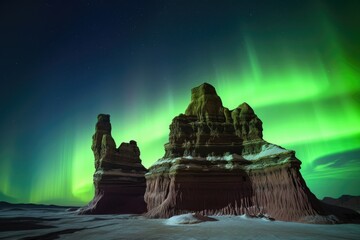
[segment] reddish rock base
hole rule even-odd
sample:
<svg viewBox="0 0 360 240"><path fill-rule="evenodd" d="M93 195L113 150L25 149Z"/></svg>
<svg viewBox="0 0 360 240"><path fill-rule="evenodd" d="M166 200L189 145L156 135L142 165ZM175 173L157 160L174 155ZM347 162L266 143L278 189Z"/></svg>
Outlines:
<svg viewBox="0 0 360 240"><path fill-rule="evenodd" d="M93 143L92 148L95 158L95 170L94 177L95 195L92 201L86 206L79 210L79 214L132 214L130 213L139 214L146 212L146 204L144 201L144 196L146 184L144 175L146 171L139 158L140 152L135 141L130 141L130 143L122 143L118 149L111 135L110 115L100 114L96 126L96 131L93 137Z"/></svg>
<svg viewBox="0 0 360 240"><path fill-rule="evenodd" d="M144 201L143 197L145 190L143 186L139 187L139 183L134 183L133 185L127 184L129 186L110 186L102 187L100 186L93 199L88 205L80 209L79 213L82 214L141 214L146 212L146 204Z"/></svg>
<svg viewBox="0 0 360 240"><path fill-rule="evenodd" d="M270 219L289 221L320 223L334 223L352 221L360 218L356 212L332 207L321 203L308 188L300 172L301 163L295 156L295 152L267 142L262 139L262 123L248 104L244 103L234 110L230 110L224 107L214 88L209 84L204 83L192 90L191 102L185 113L174 118L170 126L169 143L165 144L165 155L152 166L146 175L147 185L145 196L148 211L145 216L156 218L166 218L176 215L194 212L205 215L238 215L247 214L253 216L265 216Z"/></svg>
<svg viewBox="0 0 360 240"><path fill-rule="evenodd" d="M148 207L147 217L167 218L172 216L189 212L196 212L206 215L240 215L245 214L252 215L265 214L278 220L291 221L299 221L305 216L325 213L317 199L308 189L299 171L300 162L295 158L288 162L280 165L271 166L264 168L252 168L250 164L244 161L236 163L225 160L211 161L199 158L192 159L180 158L174 162L171 168L178 169L176 173L156 172L155 168L162 168L158 165L150 169L150 174L147 175L147 188L145 197Z"/></svg>

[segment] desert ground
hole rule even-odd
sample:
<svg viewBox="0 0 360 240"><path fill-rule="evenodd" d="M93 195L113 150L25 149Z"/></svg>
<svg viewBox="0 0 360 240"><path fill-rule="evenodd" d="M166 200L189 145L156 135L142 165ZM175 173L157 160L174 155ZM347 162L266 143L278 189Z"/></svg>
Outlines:
<svg viewBox="0 0 360 240"><path fill-rule="evenodd" d="M267 239L267 240L278 239L359 239L360 233L360 224L344 224L330 225L308 224L276 221L248 218L244 216L209 216L217 221L211 221L201 222L194 224L178 224L183 221L186 221L189 216L182 216L170 219L148 219L140 215L79 215L65 207L48 207L44 206L40 207L16 206L12 207L0 209L0 239L35 239L39 240L46 239L162 239L172 239L176 240L185 239Z"/></svg>

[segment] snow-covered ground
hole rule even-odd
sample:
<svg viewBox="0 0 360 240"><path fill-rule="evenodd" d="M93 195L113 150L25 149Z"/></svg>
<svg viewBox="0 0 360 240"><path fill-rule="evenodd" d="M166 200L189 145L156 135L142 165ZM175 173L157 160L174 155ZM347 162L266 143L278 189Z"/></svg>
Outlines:
<svg viewBox="0 0 360 240"><path fill-rule="evenodd" d="M294 223L247 218L244 216L211 216L219 221L207 221L194 224L177 224L185 219L192 221L192 216L188 215L173 218L172 220L162 219L147 219L141 216L129 215L77 215L62 208L15 208L11 209L0 209L0 239L77 239L128 239L190 239L264 239L268 240L279 239L325 239L329 240L334 239L359 239L360 233L360 225L353 224L331 225L321 225Z"/></svg>

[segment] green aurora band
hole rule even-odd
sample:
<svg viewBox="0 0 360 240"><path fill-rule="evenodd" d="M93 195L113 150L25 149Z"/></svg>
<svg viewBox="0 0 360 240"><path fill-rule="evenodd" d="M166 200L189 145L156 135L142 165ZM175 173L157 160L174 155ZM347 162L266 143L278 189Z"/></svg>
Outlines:
<svg viewBox="0 0 360 240"><path fill-rule="evenodd" d="M296 151L296 155L303 162L301 171L310 189L320 198L327 196L337 197L343 194L360 195L360 182L358 174L360 170L360 156L353 155L338 165L339 155L360 150L360 71L358 62L344 49L342 39L323 16L319 26L327 40L322 47L327 49L331 62L313 46L305 52L313 54L301 54L301 47L296 47L297 42L289 43L280 39L271 43L263 43L247 32L241 32L244 40L242 46L234 47L236 57L231 65L219 58L213 57L213 68L210 74L196 73L190 74L182 89L173 89L170 83L167 91L162 93L162 101L156 101L148 108L146 100L141 98L141 91L133 97L132 105L126 110L111 106L103 107L102 112L111 114L113 136L118 145L123 141L136 140L140 148L142 162L147 168L164 154L163 146L167 141L169 131L168 127L173 117L184 112L190 100L190 89L203 82L208 82L214 85L225 106L232 109L243 102L249 103L263 122L263 134L265 140ZM93 197L92 175L94 171L93 156L90 146L96 118L86 119L79 114L64 120L62 125L42 139L41 143L47 143L46 149L36 155L41 162L38 167L33 169L32 179L28 179L27 190L19 186L12 185L13 179L18 178L17 167L12 165L11 160L16 151L15 139L7 138L7 149L0 151L2 162L0 173L0 193L18 202L69 204L85 204ZM317 161L324 157L329 161ZM51 162L48 158L50 151L52 156Z"/></svg>

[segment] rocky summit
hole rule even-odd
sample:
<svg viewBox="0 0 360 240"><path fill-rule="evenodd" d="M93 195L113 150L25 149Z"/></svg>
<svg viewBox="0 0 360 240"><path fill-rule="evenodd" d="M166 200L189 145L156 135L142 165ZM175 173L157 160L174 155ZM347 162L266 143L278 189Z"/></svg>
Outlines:
<svg viewBox="0 0 360 240"><path fill-rule="evenodd" d="M123 143L117 148L114 140L111 135L111 130L110 115L104 114L99 114L92 145L92 150L94 154L95 162L95 171L93 179L95 188L95 195L92 201L86 206L79 210L79 214L87 214L142 213L146 211L146 205L144 201L145 183L145 179L144 175L146 171L145 167L141 164L140 156L140 152L135 141L131 141L128 143Z"/></svg>
<svg viewBox="0 0 360 240"><path fill-rule="evenodd" d="M342 211L324 206L308 188L299 170L301 163L296 157L294 152L263 140L262 123L253 110L247 103L240 104L237 108L230 110L224 106L214 87L209 84L205 83L191 90L191 101L184 114L175 117L170 125L169 141L165 146L165 155L151 166L146 176L146 188L145 199L148 211L146 215L153 218L167 218L175 215L189 213L197 213L205 215L237 215L246 214L250 216L264 216L269 219L306 222L329 223L347 221L343 214L334 214ZM346 216L359 217L352 212L348 212Z"/></svg>
<svg viewBox="0 0 360 240"><path fill-rule="evenodd" d="M174 118L170 126L170 130L169 143L165 145L165 158L169 158L185 156L199 157L216 156L221 156L227 153L246 154L248 149L252 153L250 148L244 148L244 142L252 142L251 146L260 148L262 145L262 122L256 115L251 107L246 103L242 103L235 109L231 111L227 108L223 107L221 99L216 93L215 88L209 84L205 83L197 87L192 89L191 101L185 112Z"/></svg>

